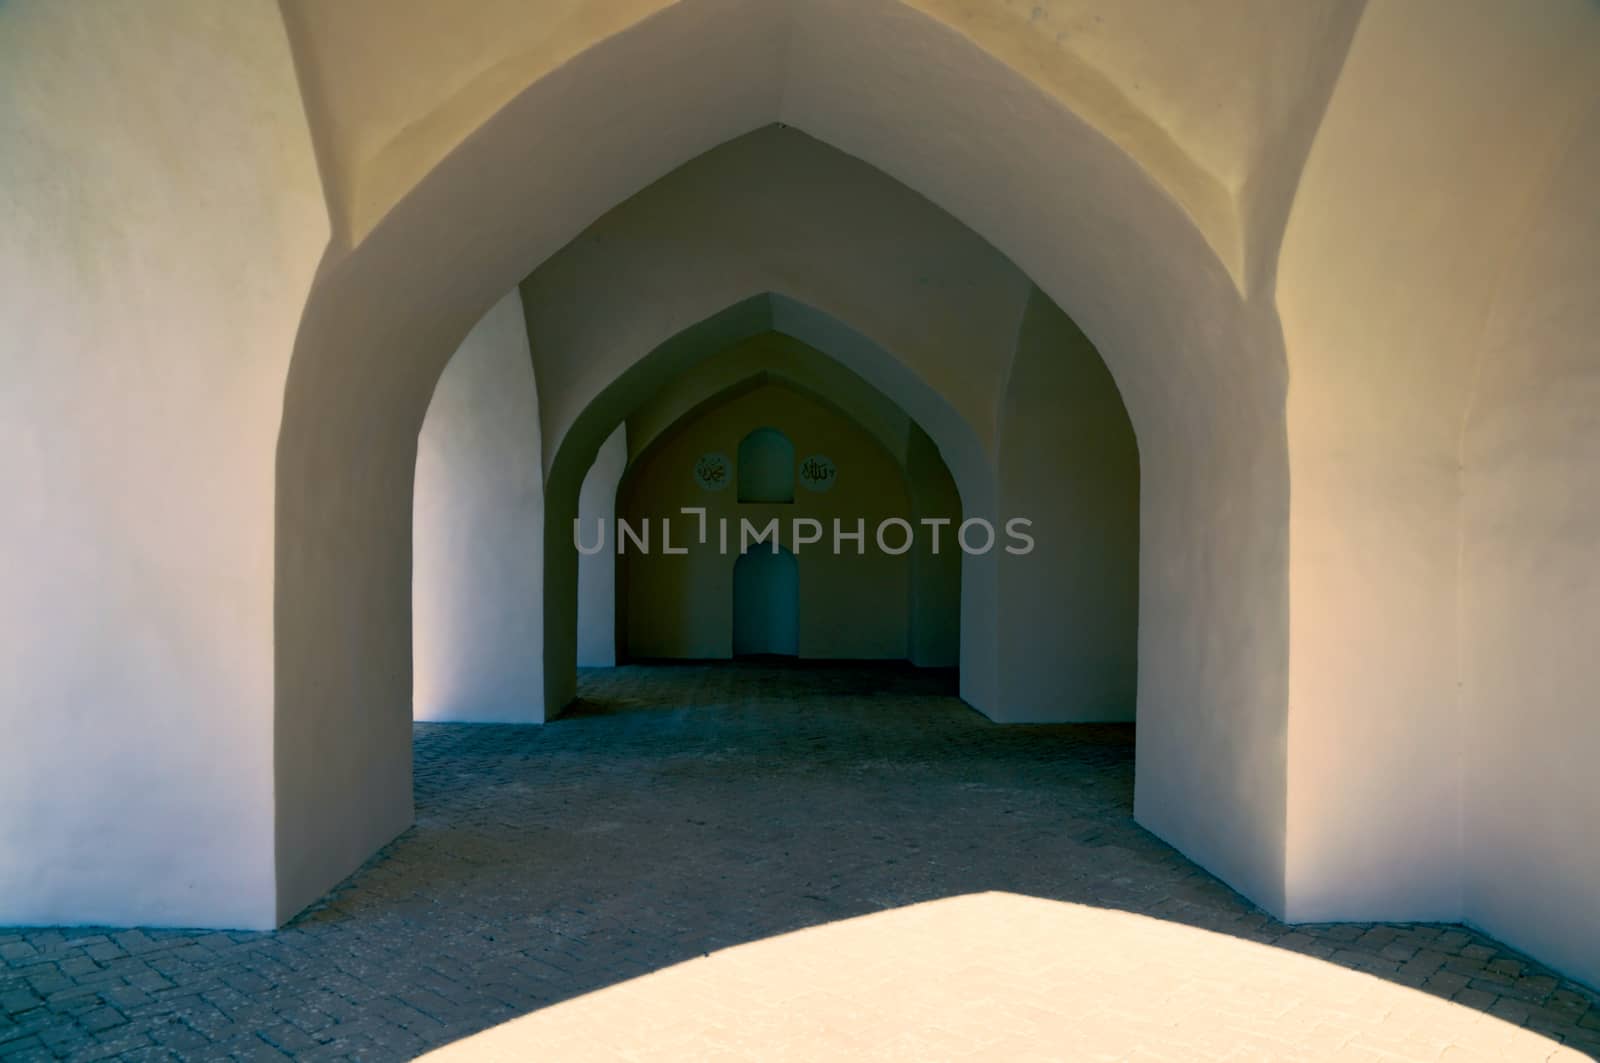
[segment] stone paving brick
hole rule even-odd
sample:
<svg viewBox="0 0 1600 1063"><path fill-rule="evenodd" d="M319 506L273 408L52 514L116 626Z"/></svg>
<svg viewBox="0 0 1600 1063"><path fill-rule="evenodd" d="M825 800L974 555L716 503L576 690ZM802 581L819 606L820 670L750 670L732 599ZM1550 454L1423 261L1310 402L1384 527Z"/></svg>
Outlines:
<svg viewBox="0 0 1600 1063"><path fill-rule="evenodd" d="M17 988L0 992L0 1012L14 1013L28 1010L41 1004L41 998L29 988Z"/></svg>
<svg viewBox="0 0 1600 1063"><path fill-rule="evenodd" d="M1575 1052L1597 1052L1600 1017L1593 994L1472 930L1432 924L1280 924L1132 822L1133 728L1116 726L996 727L954 699L948 675L883 666L784 668L745 663L715 666L632 666L582 674L580 702L561 720L542 726L415 725L416 824L322 901L277 933L88 928L7 928L0 932L0 1058L263 1059L403 1059L563 1002L744 944L920 902L997 891L1131 912L1338 965L1536 1030ZM1265 1008L1291 1022L1297 1000L1231 998L1197 959L1185 982L1158 971L1130 1008L1170 1008L1173 1026L1199 1015L1190 1040L1145 1044L1129 1057L1194 1059L1201 1050L1276 1058L1411 1052L1413 1043L1349 1001L1303 1002L1348 1017L1295 1044L1249 1020ZM989 1057L1046 1025L1061 1002L1042 992L990 1018ZM912 1056L935 1057L962 1039L935 1024L896 1043ZM751 1051L733 1015L710 1042L683 1044L692 1055ZM572 1031L567 1053L605 1050L615 1030ZM850 1030L817 1029L810 1056L852 1042ZM700 1036L693 1026L661 1022L661 1043ZM1483 1046L1445 1046L1496 1057Z"/></svg>
<svg viewBox="0 0 1600 1063"><path fill-rule="evenodd" d="M55 1054L35 1035L24 1039L0 1044L0 1060L5 1060L9 1063L33 1063L33 1061L48 1061L56 1058Z"/></svg>
<svg viewBox="0 0 1600 1063"><path fill-rule="evenodd" d="M64 1058L91 1042L91 1037L74 1021L56 1023L40 1030L38 1038L54 1055Z"/></svg>
<svg viewBox="0 0 1600 1063"><path fill-rule="evenodd" d="M123 1025L127 1020L121 1013L114 1008L108 1006L98 1008L82 1016L78 1021L83 1028L91 1033L98 1033L115 1026Z"/></svg>

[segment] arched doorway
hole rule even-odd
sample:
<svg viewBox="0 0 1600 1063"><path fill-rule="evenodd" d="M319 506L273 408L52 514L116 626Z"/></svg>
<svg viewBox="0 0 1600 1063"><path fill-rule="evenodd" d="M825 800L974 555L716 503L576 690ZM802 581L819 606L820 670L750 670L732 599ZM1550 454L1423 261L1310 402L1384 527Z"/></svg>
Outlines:
<svg viewBox="0 0 1600 1063"><path fill-rule="evenodd" d="M798 657L799 608L798 562L792 552L780 546L771 551L758 546L738 557L734 567L733 617L733 653L735 657L770 655Z"/></svg>

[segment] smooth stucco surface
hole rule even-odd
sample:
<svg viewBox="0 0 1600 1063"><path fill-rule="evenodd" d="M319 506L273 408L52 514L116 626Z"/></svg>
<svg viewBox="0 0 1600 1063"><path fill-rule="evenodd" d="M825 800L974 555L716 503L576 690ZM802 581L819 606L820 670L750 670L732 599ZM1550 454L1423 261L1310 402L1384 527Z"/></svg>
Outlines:
<svg viewBox="0 0 1600 1063"><path fill-rule="evenodd" d="M1007 391L999 460L999 491L1004 519L1027 518L1035 545L1028 555L997 554L1001 608L998 628L999 718L1005 722L1122 721L1135 719L1138 627L1139 472L1137 443L1115 385L1098 354L1065 314L1036 292L1024 317Z"/></svg>
<svg viewBox="0 0 1600 1063"><path fill-rule="evenodd" d="M275 3L108 5L89 15L75 5L15 0L0 5L0 371L0 703L0 922L271 926L278 919L274 875L274 463L285 373L301 310L328 237L327 218L287 41Z"/></svg>
<svg viewBox="0 0 1600 1063"><path fill-rule="evenodd" d="M616 555L614 550L602 550L596 553L580 555L578 564L577 639L576 663L578 667L610 667L617 663L617 606ZM578 514L583 526L586 543L593 543L597 527L604 526L609 537L616 514L617 491L627 464L629 447L627 425L620 425L601 447L581 485ZM543 647L542 640L536 651L542 665ZM543 541L543 527L538 530L539 541ZM543 701L542 685L537 693Z"/></svg>
<svg viewBox="0 0 1600 1063"><path fill-rule="evenodd" d="M413 535L412 621L413 637L413 717L418 720L537 723L544 720L542 667L543 489L540 467L537 398L520 299L512 290L475 326L441 375L418 438Z"/></svg>
<svg viewBox="0 0 1600 1063"><path fill-rule="evenodd" d="M1578 264L1499 300L1544 213L1551 168L1580 133L1579 117L1595 98L1600 12L1583 0L1549 3L1527 12L1493 2L1372 3L1364 17L1311 153L1285 237L1276 293L1291 362L1288 432L1293 494L1289 719L1288 914L1293 918L1473 918L1464 890L1466 869L1485 857L1469 808L1485 785L1465 747L1471 721L1462 686L1485 648L1464 638L1510 601L1472 603L1461 566L1474 541L1462 507L1472 472L1462 435L1470 404L1492 378L1485 332L1491 305L1538 319L1572 299L1592 301L1593 283ZM1526 342L1594 345L1575 319ZM1557 782L1528 758L1510 786L1539 789ZM1558 857L1541 872L1566 881L1540 896L1570 898L1579 887ZM1560 477L1579 468L1547 452L1522 470ZM1527 612L1499 618L1520 628L1546 612L1529 598ZM1493 710L1509 725L1521 710L1513 697ZM1560 355L1502 349L1497 357L1556 358ZM1582 806L1582 790L1570 788L1556 802ZM1543 671L1537 657L1519 658L1530 674ZM1536 748L1535 727L1521 740Z"/></svg>
<svg viewBox="0 0 1600 1063"><path fill-rule="evenodd" d="M1469 921L1557 966L1600 985L1600 774L1594 769L1600 738L1595 647L1600 626L1600 309L1593 258L1600 241L1600 215L1594 200L1594 174L1600 171L1600 106L1594 105L1573 123L1570 142L1552 163L1489 314L1481 354L1481 372L1463 435L1461 632L1463 745L1464 911Z"/></svg>
<svg viewBox="0 0 1600 1063"><path fill-rule="evenodd" d="M1089 0L1011 0L974 6L957 0L854 0L819 3L635 0L543 0L534 19L519 0L482 0L461 12L418 5L398 19L382 0L350 0L337 4L287 0L284 10L300 50L324 142L324 163L342 232L359 241L411 187L527 85L551 74L592 44L653 16L708 21L718 44L731 40L779 61L761 73L765 81L805 78L791 65L820 58L803 50L861 29L910 22L950 27L998 62L1024 73L1056 106L1081 115L1149 172L1182 207L1242 282L1247 254L1271 254L1272 226L1282 219L1258 208L1272 170L1299 146L1307 96L1315 102L1330 52L1335 57L1362 5L1354 0L1313 0L1289 6L1267 0L1228 0L1188 11L1157 0L1129 0L1112 6Z"/></svg>

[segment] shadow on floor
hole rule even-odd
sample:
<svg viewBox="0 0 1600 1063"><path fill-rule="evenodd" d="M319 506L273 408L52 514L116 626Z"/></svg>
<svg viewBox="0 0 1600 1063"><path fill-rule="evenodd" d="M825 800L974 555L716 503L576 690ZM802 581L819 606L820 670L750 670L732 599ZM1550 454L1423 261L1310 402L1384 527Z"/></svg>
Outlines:
<svg viewBox="0 0 1600 1063"><path fill-rule="evenodd" d="M106 1045L163 1058L272 1050L319 1057L405 1058L558 1002L745 942L928 901L994 891L1131 912L1310 955L1479 1010L1593 1054L1600 1046L1600 1011L1593 995L1488 938L1457 926L1410 924L1281 925L1133 822L1133 727L1092 725L995 726L954 697L954 675L879 665L734 663L585 670L578 704L546 727L416 724L416 824L325 899L276 934L198 934L173 931L0 931L0 1057L8 1044L58 1054Z"/></svg>

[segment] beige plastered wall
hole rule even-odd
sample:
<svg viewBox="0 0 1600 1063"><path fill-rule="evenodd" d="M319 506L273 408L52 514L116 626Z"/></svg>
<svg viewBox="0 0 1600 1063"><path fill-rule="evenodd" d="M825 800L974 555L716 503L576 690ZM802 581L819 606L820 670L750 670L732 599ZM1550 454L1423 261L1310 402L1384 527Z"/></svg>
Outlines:
<svg viewBox="0 0 1600 1063"><path fill-rule="evenodd" d="M800 574L798 655L803 658L905 659L909 654L911 557L880 552L873 537L880 522L891 517L909 519L911 508L903 467L863 428L810 397L780 384L760 384L680 423L628 471L620 493L619 516L637 530L649 521L651 552L642 554L627 543L621 561L627 593L627 650L632 657L728 658L732 651L733 568L743 547L744 521L758 531L777 519L780 544L795 553ZM740 503L736 485L712 493L699 488L692 473L701 454L726 454L736 469L739 441L757 428L776 428L793 443L797 463L818 452L832 459L840 473L835 488L825 492L809 491L798 482L793 503ZM824 531L821 543L795 546L792 522L799 517L819 521ZM848 540L833 553L834 520L853 533L861 521L867 538L863 548ZM687 555L668 555L661 550L661 518L670 518L674 547L688 550ZM698 542L698 517L679 512L684 507L706 508L707 543ZM728 525L728 553L721 552L721 521ZM887 541L898 550L899 530Z"/></svg>
<svg viewBox="0 0 1600 1063"><path fill-rule="evenodd" d="M862 427L902 467L912 511L901 515L920 528L922 519L947 520L954 529L961 521L961 499L954 481L936 445L897 404L835 358L791 336L772 331L752 337L694 364L663 384L651 400L628 417L629 449L638 458L684 419L736 393L765 382L780 383L810 396ZM911 566L909 659L920 667L954 667L959 663L962 553L945 548L936 552L930 535L918 537L909 556Z"/></svg>

